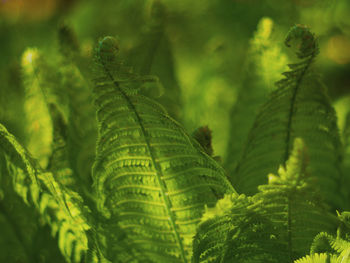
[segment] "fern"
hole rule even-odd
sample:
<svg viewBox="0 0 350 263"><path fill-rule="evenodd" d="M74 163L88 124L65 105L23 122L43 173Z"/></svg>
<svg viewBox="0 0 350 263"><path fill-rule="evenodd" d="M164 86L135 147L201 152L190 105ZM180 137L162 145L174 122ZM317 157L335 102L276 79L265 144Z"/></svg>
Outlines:
<svg viewBox="0 0 350 263"><path fill-rule="evenodd" d="M315 235L321 231L326 230L332 232L335 220L332 215L327 213L327 209L315 193L314 184L309 172L308 163L309 159L303 141L297 138L287 163L279 168L278 176L272 174L268 176L270 184L259 186L259 192L251 197L234 194L219 201L215 209L208 209L199 227L194 240L194 262L290 262L307 253L307 249L310 245Z"/></svg>
<svg viewBox="0 0 350 263"><path fill-rule="evenodd" d="M350 244L349 237L350 223L349 225L350 213L348 212L344 212L340 214L338 212L339 224L336 238L333 236L325 232L321 232L315 237L310 250L310 256L307 256L300 260L295 262L315 262L310 260L320 253L323 255L323 261L321 259L317 262L329 262L330 258L332 262L350 262ZM325 260L328 259L328 261Z"/></svg>
<svg viewBox="0 0 350 263"><path fill-rule="evenodd" d="M36 140L35 146L41 151L40 145L49 147L50 151L38 156L40 164L35 162L21 145L17 143L14 137L10 133L6 135L12 143L17 146L16 150L23 152L20 158L24 159L23 155L27 156L30 163L27 167L31 168L31 172L27 171L28 175L34 174L31 183L24 181L23 168L15 163L12 173L16 180L13 185L18 194L22 197L27 204L35 207L41 215L43 220L50 225L52 236L58 236L58 246L65 258L69 262L79 262L83 259L91 258L91 262L96 261L96 257L101 257L95 238L90 232L94 232L89 208L83 203L83 199L77 192L77 179L79 179L71 168L70 157L69 153L72 149L67 138L69 130L68 122L71 122L69 101L63 89L64 85L60 86L55 83L59 78L60 72L54 72L37 50L28 50L23 54L22 65L27 78L33 82L26 81L27 93L31 92L28 102L28 106L35 107L38 103L42 108L25 109L29 116L28 123L34 120L33 124L40 123L41 127L36 127L37 134L29 137ZM5 147L5 153L14 152ZM37 148L32 148L35 154ZM48 160L43 162L43 157ZM45 123L40 118L45 119Z"/></svg>
<svg viewBox="0 0 350 263"><path fill-rule="evenodd" d="M153 74L157 74L161 82L167 84L166 89L159 85L156 90L154 87L148 90L148 94L162 94L155 100L163 105L167 105L167 110L170 116L176 120L181 120L181 105L182 105L180 88L175 75L174 60L170 38L167 29L167 24L170 12L161 1L154 1L147 15L149 16L149 21L146 25L147 31L141 34L139 43L127 53L128 61L135 71L136 72L143 75Z"/></svg>
<svg viewBox="0 0 350 263"><path fill-rule="evenodd" d="M335 104L335 109L337 113L338 121L338 126L340 130L340 133L343 144L342 159L342 169L344 176L345 181L344 185L349 185L350 181L350 97L345 97L338 100ZM349 190L346 189L347 196L349 199L350 194ZM349 206L347 206L346 209L349 209Z"/></svg>
<svg viewBox="0 0 350 263"><path fill-rule="evenodd" d="M313 70L313 63L319 51L316 37L305 26L295 25L288 34L284 44L295 49L299 63L289 65L290 69L274 88L271 84L277 73L284 70L285 58L279 46L273 43L272 19L262 18L250 45L245 67L246 75L232 111L231 136L225 161L228 174L220 165L221 158L212 155L221 148L212 143L212 130L202 125L191 136L176 120L192 118L190 113L180 112L181 97L176 80L171 48L177 37L171 21L175 13L159 0L149 3L151 14L139 38L126 39L125 57L135 67L135 72L120 61L118 43L114 37L105 37L98 44L95 54L96 71L88 69L90 40L79 42L71 27L63 25L59 28L59 54L53 53L48 56L42 49L27 49L22 58L22 68L24 81L23 112L18 108L18 124L14 125L12 108L8 114L2 109L0 129L0 262L136 263L191 262L216 262L220 263L241 262L287 262L292 263L323 262L350 262L350 214L347 210L349 173L349 107L347 99L336 105L340 137L335 114L320 78ZM203 77L226 60L220 59L206 64L207 70L193 77L214 86L221 84L226 87L229 80L222 76ZM208 45L211 53L226 43L223 36L213 36ZM203 92L199 87L197 91L210 101L214 93ZM159 94L160 89L165 93L156 99L152 94ZM185 76L196 75L196 71L189 70ZM267 91L274 89L267 99ZM235 94L224 88L226 94ZM164 90L158 78L164 83ZM275 56L284 57L280 61Z"/></svg>
<svg viewBox="0 0 350 263"><path fill-rule="evenodd" d="M54 236L58 235L58 246L68 262L79 262L86 254L88 250L89 237L88 232L92 227L87 218L89 213L87 208L83 205L81 197L76 193L63 187L59 182L55 180L52 173L43 171L35 160L31 158L29 154L6 129L3 125L0 124L0 139L2 152L6 154L8 161L12 167L10 173L13 179L13 187L16 191L28 205L34 206L42 216L43 220L51 226L51 231Z"/></svg>
<svg viewBox="0 0 350 263"><path fill-rule="evenodd" d="M72 31L68 26L61 26L59 33L60 50L65 56L61 58L61 65L59 70L62 77L60 83L61 89L66 91L67 103L69 109L69 113L66 118L67 119L66 130L66 146L68 153L67 159L71 168L77 176L80 187L84 190L84 194L90 197L92 180L91 175L91 167L93 163L95 155L95 146L97 134L97 127L94 115L95 110L92 103L92 90L90 81L84 77L84 74L90 74L90 72L81 72L85 70L83 66L84 60L79 52L80 49Z"/></svg>
<svg viewBox="0 0 350 263"><path fill-rule="evenodd" d="M230 118L230 138L228 142L225 165L232 179L242 150L248 133L252 126L259 107L264 103L269 94L274 88L274 83L280 77L280 73L286 69L287 58L282 52L280 47L272 41L274 36L273 31L276 26L271 18L263 17L258 23L256 32L251 40L243 72L244 76L242 83L237 96L237 101L231 109Z"/></svg>
<svg viewBox="0 0 350 263"><path fill-rule="evenodd" d="M0 240L0 245L3 251L0 255L0 262L45 262L47 261L61 263L64 259L58 248L56 240L50 236L50 230L48 226L44 226L38 217L38 213L33 208L26 205L21 197L14 191L10 171L13 166L6 161L6 157L0 149L0 227L1 231Z"/></svg>
<svg viewBox="0 0 350 263"><path fill-rule="evenodd" d="M289 65L290 71L284 73L285 78L277 82L277 90L271 93L269 100L262 107L257 116L236 170L235 185L239 191L249 194L255 193L258 185L265 183L266 179L265 175L275 171L280 163L285 163L288 158L294 138L299 137L303 138L310 151L310 168L318 183L325 199L334 207L341 207L344 203L344 197L341 191L342 180L340 170L340 158L341 144L336 123L335 113L325 92L325 87L311 68L314 60L319 51L316 37L305 27L297 24L289 33L285 42L287 46L296 45L296 53L301 62Z"/></svg>
<svg viewBox="0 0 350 263"><path fill-rule="evenodd" d="M45 60L41 53L35 49L29 49L24 52L22 59L22 65L24 77L24 84L26 91L25 110L28 133L28 141L26 145L31 153L39 162L42 168L55 169L53 166L59 166L59 162L64 161L66 168L70 167L68 163L69 158L66 145L67 135L67 124L69 116L69 111L67 99L62 90L55 82L59 79L59 73L54 71L51 67ZM67 170L56 174L58 176L62 175L64 177L61 183L74 184L74 179L71 172Z"/></svg>
<svg viewBox="0 0 350 263"><path fill-rule="evenodd" d="M97 134L97 129L94 114L94 109L92 103L92 91L91 87L87 81L85 81L79 69L72 62L66 62L60 69L63 75L62 82L63 87L68 90L70 115L69 115L67 127L67 147L69 151L69 159L72 169L79 175L79 179L87 186L92 184L91 175L91 168L95 155L95 146Z"/></svg>
<svg viewBox="0 0 350 263"><path fill-rule="evenodd" d="M336 263L338 262L336 256L331 256L327 254L323 253L321 254L317 254L309 255L295 261L293 262L296 263Z"/></svg>
<svg viewBox="0 0 350 263"><path fill-rule="evenodd" d="M42 70L44 67L39 64L42 63L42 59L37 49L28 49L23 55L22 60L22 64L26 87L26 98L24 106L28 125L27 134L29 135L29 139L27 146L30 152L38 159L41 166L45 168L48 163L48 159L52 151L52 136L53 132L52 123L48 107L47 92L44 82L45 74ZM41 143L37 144L39 140Z"/></svg>
<svg viewBox="0 0 350 263"><path fill-rule="evenodd" d="M130 245L153 262L190 262L192 237L195 233L196 225L200 220L204 205L214 205L217 199L225 193L235 192L227 180L223 169L212 159L207 155L198 143L187 134L181 126L172 119L160 105L148 98L138 94L138 90L145 81L149 81L150 77L141 77L131 72L117 61L116 55L118 51L117 41L110 37L105 37L99 44L97 56L101 71L101 77L96 79L96 86L94 90L99 126L99 136L97 144L96 160L93 169L93 173L99 212L114 223L118 223L128 236Z"/></svg>
<svg viewBox="0 0 350 263"><path fill-rule="evenodd" d="M50 104L50 115L53 122L53 131L52 152L47 169L51 171L55 174L58 181L64 185L72 187L76 184L76 180L70 167L69 161L69 155L66 142L67 140L67 126L62 117L62 116L57 108L54 104Z"/></svg>

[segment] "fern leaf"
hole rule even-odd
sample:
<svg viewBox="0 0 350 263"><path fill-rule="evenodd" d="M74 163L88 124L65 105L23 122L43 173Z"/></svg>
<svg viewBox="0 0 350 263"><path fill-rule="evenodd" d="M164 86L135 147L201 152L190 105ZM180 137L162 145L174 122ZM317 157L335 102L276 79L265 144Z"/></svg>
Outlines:
<svg viewBox="0 0 350 263"><path fill-rule="evenodd" d="M96 79L95 96L95 103L97 107L97 117L99 124L99 137L97 145L96 160L93 169L94 182L96 189L99 210L109 220L120 225L130 240L130 245L136 249L153 262L190 262L192 237L205 205L215 204L217 198L228 192L235 192L225 177L223 169L212 159L208 156L197 142L189 136L179 124L169 117L165 110L154 101L144 96L137 94L143 83L154 79L149 77L142 77L134 74L115 59L119 49L116 40L110 37L105 37L99 44L97 56L101 71L101 77Z"/></svg>
<svg viewBox="0 0 350 263"><path fill-rule="evenodd" d="M333 255L329 255L325 253L320 253L322 254L314 254L306 256L300 259L294 261L294 263L338 263L337 257Z"/></svg>
<svg viewBox="0 0 350 263"><path fill-rule="evenodd" d="M69 155L67 147L67 125L62 118L62 116L54 104L50 104L49 108L51 117L53 122L53 131L52 154L49 160L48 169L55 174L57 180L62 184L68 187L73 187L76 183L75 177L73 176L73 172L70 166L69 159Z"/></svg>
<svg viewBox="0 0 350 263"><path fill-rule="evenodd" d="M345 181L344 185L345 187L345 191L347 194L347 200L350 200L350 192L347 186L349 185L350 181L350 97L348 96L341 99L336 102L334 106L337 113L338 125L340 132L341 138L343 143L342 162L342 169L344 176ZM345 208L349 210L349 206Z"/></svg>
<svg viewBox="0 0 350 263"><path fill-rule="evenodd" d="M59 73L53 71L52 67L46 62L38 50L34 49L28 49L24 54L22 60L22 66L25 76L26 92L25 111L27 116L28 140L27 146L29 150L39 162L41 166L55 172L56 179L66 186L71 186L75 185L75 180L69 162L69 153L67 145L67 131L68 121L70 117L69 110L68 99L62 87L58 87L54 82L58 80Z"/></svg>
<svg viewBox="0 0 350 263"><path fill-rule="evenodd" d="M337 258L337 262L350 262L350 247L349 236L347 235L346 239L344 239L340 236L339 235L339 228L338 231L338 236L336 237L324 232L318 234L315 238L312 244L310 253L312 254L316 252L321 253L327 253L328 255L332 255L333 257ZM350 230L348 229L347 233ZM344 212L347 213L349 212Z"/></svg>
<svg viewBox="0 0 350 263"><path fill-rule="evenodd" d="M4 126L0 123L0 145L1 149L6 155L8 159L13 165L10 173L13 179L13 187L16 191L28 205L35 207L42 217L50 226L54 236L58 235L59 248L67 261L68 262L80 262L87 252L89 248L89 237L88 233L91 229L91 224L88 220L89 213L88 209L83 205L81 197L77 193L65 188L57 181L52 173L43 171L38 164L18 142L14 136L8 132ZM96 241L91 240L92 244Z"/></svg>
<svg viewBox="0 0 350 263"><path fill-rule="evenodd" d="M346 96L338 100L334 103L334 107L336 111L337 115L338 126L340 131L341 137L344 144L347 145L349 144L348 139L349 141L349 133L350 135L349 128L349 119L350 117L348 117L350 114L350 96Z"/></svg>
<svg viewBox="0 0 350 263"><path fill-rule="evenodd" d="M269 185L260 185L258 193L251 197L236 194L228 196L218 202L215 209L210 209L204 214L202 222L199 226L193 243L194 247L194 262L290 262L308 253L307 249L311 244L315 235L322 231L333 231L335 219L328 213L326 207L315 192L313 181L308 172L308 159L305 146L302 140L297 138L294 144L293 150L285 166L281 166L277 175L269 174Z"/></svg>
<svg viewBox="0 0 350 263"><path fill-rule="evenodd" d="M57 242L54 238L50 236L50 232L48 226L43 226L39 219L37 211L31 207L27 206L19 195L14 191L10 171L13 170L12 165L6 159L6 157L0 149L0 227L1 231L0 240L0 246L2 249L2 253L0 253L0 262L43 262L48 261L56 263L65 262L57 246Z"/></svg>
<svg viewBox="0 0 350 263"><path fill-rule="evenodd" d="M227 147L225 166L228 170L228 174L232 176L236 167L248 133L252 126L256 115L259 108L263 103L267 97L268 93L274 89L273 83L278 80L280 72L286 69L287 58L282 52L280 47L272 41L273 37L274 23L272 19L265 17L258 22L257 30L250 42L250 46L244 68L244 77L237 96L237 101L232 107L230 115L230 135Z"/></svg>
<svg viewBox="0 0 350 263"><path fill-rule="evenodd" d="M95 155L95 146L97 134L97 127L94 112L94 107L92 103L92 91L90 83L83 77L78 67L71 61L65 58L60 68L60 72L62 76L61 83L61 88L65 91L68 96L69 114L67 117L67 134L66 145L68 153L69 166L74 172L78 181L82 188L87 187L86 192L91 192L90 186L92 185L91 170Z"/></svg>
<svg viewBox="0 0 350 263"><path fill-rule="evenodd" d="M38 159L41 166L45 168L47 166L49 157L52 151L51 147L53 138L52 137L53 130L52 123L47 105L47 100L45 92L42 86L42 78L44 74L40 71L41 67L37 65L40 63L40 55L37 49L27 49L23 55L22 60L22 66L24 75L26 90L26 98L24 106L28 125L27 134L28 132L29 139L27 146L30 152Z"/></svg>
<svg viewBox="0 0 350 263"><path fill-rule="evenodd" d="M145 26L147 29L145 33L141 35L138 45L129 51L128 62L138 74L145 75L153 74L157 75L166 88L165 90L162 85L158 85L157 89L143 90L142 94L162 94L155 100L163 105L167 105L167 110L170 116L176 120L180 120L182 100L181 99L181 91L175 73L175 64L171 42L167 31L168 17L168 11L165 6L161 1L154 1L148 13L148 21Z"/></svg>
<svg viewBox="0 0 350 263"><path fill-rule="evenodd" d="M310 157L310 168L318 183L324 197L332 206L341 207L344 203L340 188L342 181L339 167L341 145L337 128L335 113L325 92L325 88L319 78L311 69L312 64L319 51L316 38L306 27L298 25L291 29L286 39L286 45L290 47L294 43L297 48L296 53L301 62L289 65L290 71L284 73L285 78L277 82L277 90L271 93L269 100L264 104L256 118L236 170L236 186L241 192L250 194L255 193L258 185L266 183L266 174L276 171L280 163L285 163L289 156L294 138L301 137L308 146Z"/></svg>
<svg viewBox="0 0 350 263"><path fill-rule="evenodd" d="M278 238L265 230L273 228L270 221L253 211L249 210L249 206L253 204L251 198L244 195L227 195L219 201L214 209L208 209L203 218L193 242L193 262L246 262L270 262L274 262L272 254L267 252L274 246L275 251L281 251L282 247L279 247L274 244L273 239Z"/></svg>

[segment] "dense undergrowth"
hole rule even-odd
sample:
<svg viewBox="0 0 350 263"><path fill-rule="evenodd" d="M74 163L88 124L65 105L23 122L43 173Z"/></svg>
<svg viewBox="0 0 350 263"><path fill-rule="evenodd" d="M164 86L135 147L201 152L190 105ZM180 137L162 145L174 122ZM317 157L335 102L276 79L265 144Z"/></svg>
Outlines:
<svg viewBox="0 0 350 263"><path fill-rule="evenodd" d="M23 53L20 66L22 91L8 92L17 102L18 110L9 101L2 108L0 122L0 262L41 262L141 262L293 262L297 263L320 262L350 262L350 99L341 95L335 102L329 97L327 89L315 67L320 50L318 39L308 26L297 24L290 28L285 39L273 34L274 22L268 17L261 18L250 41L243 69L245 73L241 85L235 92L236 99L229 114L227 141L220 151L223 157L214 154L215 147L222 144L212 142L212 129L205 125L191 131L174 71L170 46L163 27L166 10L162 2L154 1L151 10L150 28L140 46L123 52L123 41L109 36L101 38L90 53L83 50L72 28L64 24L58 30L58 45L53 55L37 48L27 48ZM156 61L154 52L162 48L161 63ZM293 55L287 56L282 41ZM215 136L225 131L213 129Z"/></svg>

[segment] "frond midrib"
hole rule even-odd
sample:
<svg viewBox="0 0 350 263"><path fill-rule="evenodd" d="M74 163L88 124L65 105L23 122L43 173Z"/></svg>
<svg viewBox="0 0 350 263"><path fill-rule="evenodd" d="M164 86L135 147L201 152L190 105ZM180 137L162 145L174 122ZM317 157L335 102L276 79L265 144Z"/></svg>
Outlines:
<svg viewBox="0 0 350 263"><path fill-rule="evenodd" d="M295 87L293 91L290 107L288 118L287 129L286 139L285 143L286 143L283 161L282 163L285 164L287 161L289 157L289 151L291 143L291 138L292 122L293 120L296 103L298 91L299 91L302 84L303 79L306 73L314 59L316 55L316 50L314 50L311 55L311 56L307 61L307 63L297 80ZM291 202L291 196L288 196L288 200L287 204L288 208L287 219L288 246L290 261L291 263L294 261L293 258L293 250L292 227L292 214L290 202ZM298 177L298 184L300 177Z"/></svg>
<svg viewBox="0 0 350 263"><path fill-rule="evenodd" d="M291 135L292 123L297 97L298 92L300 89L301 84L304 77L309 67L313 61L316 54L316 51L314 51L311 56L308 60L306 65L301 73L298 78L294 90L293 88L293 92L290 107L288 118L287 129L286 141L286 146L284 154L283 163L284 163L288 160L289 156L289 151L291 143Z"/></svg>

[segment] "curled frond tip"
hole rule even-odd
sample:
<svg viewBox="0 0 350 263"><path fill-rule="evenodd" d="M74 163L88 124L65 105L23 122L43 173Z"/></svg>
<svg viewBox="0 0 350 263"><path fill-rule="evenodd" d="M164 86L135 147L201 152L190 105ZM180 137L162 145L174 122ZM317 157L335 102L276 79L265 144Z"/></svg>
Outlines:
<svg viewBox="0 0 350 263"><path fill-rule="evenodd" d="M312 55L316 55L318 53L318 49L317 38L316 38L314 33L311 32L309 27L305 25L299 24L297 24L291 28L287 34L284 44L288 47L293 47L293 46L297 49L296 53L299 58L304 58Z"/></svg>

